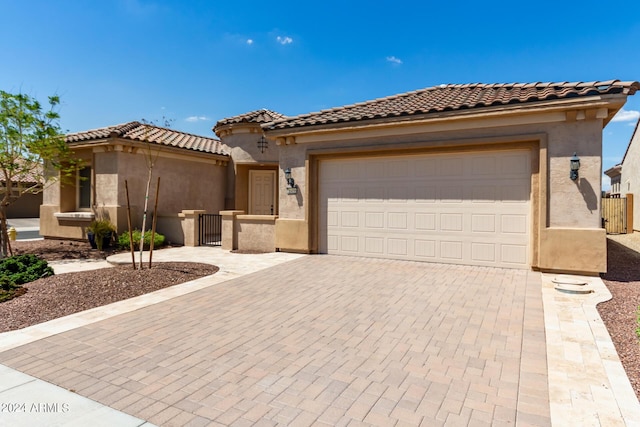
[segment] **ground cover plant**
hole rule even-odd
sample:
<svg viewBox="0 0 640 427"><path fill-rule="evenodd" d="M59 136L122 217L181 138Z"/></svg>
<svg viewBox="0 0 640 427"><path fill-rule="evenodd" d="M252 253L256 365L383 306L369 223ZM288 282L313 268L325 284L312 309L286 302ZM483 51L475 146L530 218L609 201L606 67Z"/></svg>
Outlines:
<svg viewBox="0 0 640 427"><path fill-rule="evenodd" d="M130 250L130 239L129 232L125 232L120 234L118 238L118 245L121 249L126 250ZM165 236L161 234L156 232L153 239L154 245L154 249L159 248L165 244ZM132 231L134 246L135 248L139 244L141 237L141 230L136 229ZM148 250L150 246L152 232L149 230L144 233L144 249Z"/></svg>
<svg viewBox="0 0 640 427"><path fill-rule="evenodd" d="M24 284L43 278L54 275L53 269L48 265L47 261L33 254L25 254L23 255L17 255L5 258L0 261L0 302L8 300L21 295L25 293Z"/></svg>

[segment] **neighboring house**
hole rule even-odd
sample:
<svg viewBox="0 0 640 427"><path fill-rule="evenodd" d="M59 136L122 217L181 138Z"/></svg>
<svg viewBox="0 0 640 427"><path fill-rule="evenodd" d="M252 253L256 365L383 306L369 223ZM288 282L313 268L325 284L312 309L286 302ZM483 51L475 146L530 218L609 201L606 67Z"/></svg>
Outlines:
<svg viewBox="0 0 640 427"><path fill-rule="evenodd" d="M636 125L630 141L622 161L622 166L620 188L620 192L623 196L629 193L633 194L633 222L632 227L634 231L640 231L640 129L640 120Z"/></svg>
<svg viewBox="0 0 640 427"><path fill-rule="evenodd" d="M7 218L38 218L40 207L43 199L42 166L28 172L28 173L13 177L12 199L9 206L7 206L6 211ZM0 185L4 190L6 187L6 182L4 174L0 171Z"/></svg>
<svg viewBox="0 0 640 427"><path fill-rule="evenodd" d="M504 267L527 268L595 274L606 271L606 235L601 226L602 130L640 85L636 82L611 81L600 82L442 85L357 104L267 122L251 115L239 121L233 118L220 121L213 129L230 150L235 166L228 205L236 210L223 212L223 246L248 250L257 245L267 249ZM570 159L575 151L581 160L578 179L570 179ZM241 215L258 211L256 206L274 205L274 215ZM269 144L264 153L256 149L262 127Z"/></svg>
<svg viewBox="0 0 640 427"><path fill-rule="evenodd" d="M209 212L218 212L224 208L226 172L229 156L223 152L220 141L138 122L123 124L66 135L66 141L77 157L83 160L83 168L79 170L75 183L59 181L45 189L43 202L40 212L40 234L46 237L83 239L86 235L86 227L96 215L109 218L121 232L127 229L127 204L125 186L127 180L133 227L140 228L144 209L144 202L148 171L147 164L149 159L155 160L148 212L153 211L157 178L161 177L158 201L158 229L172 242L183 243L183 236L179 215L184 210L205 210Z"/></svg>
<svg viewBox="0 0 640 427"><path fill-rule="evenodd" d="M606 193L608 197L620 197L621 193L621 181L622 165L618 164L603 172L610 178L610 190Z"/></svg>

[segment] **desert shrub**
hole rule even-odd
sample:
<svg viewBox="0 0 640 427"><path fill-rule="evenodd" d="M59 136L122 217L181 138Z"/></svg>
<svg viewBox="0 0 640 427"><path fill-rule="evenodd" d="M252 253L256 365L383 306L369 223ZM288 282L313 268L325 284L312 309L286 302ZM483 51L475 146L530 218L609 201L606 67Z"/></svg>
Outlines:
<svg viewBox="0 0 640 427"><path fill-rule="evenodd" d="M18 255L6 258L0 261L0 277L6 277L9 281L15 285L20 285L31 282L37 279L50 276L54 274L53 269L49 267L47 261L32 254L25 254L23 255Z"/></svg>
<svg viewBox="0 0 640 427"><path fill-rule="evenodd" d="M120 248L125 249L130 249L129 232L123 232L118 238L118 244ZM154 248L160 247L165 244L165 239L164 235L156 232L154 236ZM135 249L139 249L139 244L141 236L141 230L133 230L132 234ZM151 240L151 230L145 232L144 237L144 248L145 250L149 249Z"/></svg>
<svg viewBox="0 0 640 427"><path fill-rule="evenodd" d="M32 254L26 254L9 257L0 261L0 303L20 295L26 291L21 285L31 282L41 278L50 276L54 274L53 269L48 265L47 261Z"/></svg>

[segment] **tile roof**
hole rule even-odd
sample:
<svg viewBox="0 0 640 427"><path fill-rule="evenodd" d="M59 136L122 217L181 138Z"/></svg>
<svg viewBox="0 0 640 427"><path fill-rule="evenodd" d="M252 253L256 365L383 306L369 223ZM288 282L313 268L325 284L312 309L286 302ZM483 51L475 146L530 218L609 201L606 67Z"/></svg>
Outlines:
<svg viewBox="0 0 640 427"><path fill-rule="evenodd" d="M35 161L30 161L25 165L25 160L22 157L15 159L15 163L23 165L9 175L13 175L11 180L15 183L20 182L30 184L44 182L43 173L43 165ZM0 170L0 182L5 182L6 178L4 171ZM17 173L20 169L23 173ZM24 170L21 169L27 167L29 168Z"/></svg>
<svg viewBox="0 0 640 427"><path fill-rule="evenodd" d="M152 143L206 153L226 155L222 148L222 144L218 139L200 136L157 126L134 121L132 122L75 133L67 134L65 138L67 143L84 142L108 138L118 138L127 139L133 141L147 141Z"/></svg>
<svg viewBox="0 0 640 427"><path fill-rule="evenodd" d="M288 117L284 115L267 109L262 109L235 116L223 119L217 122L213 129L215 129L222 126L240 123L254 123L261 124L284 119Z"/></svg>
<svg viewBox="0 0 640 427"><path fill-rule="evenodd" d="M581 82L489 84L457 84L441 85L351 105L286 118L262 125L265 130L287 129L307 126L322 125L390 118L396 118L486 107L496 107L517 104L524 104L551 100L621 93L632 96L640 87L639 82L623 82L616 80Z"/></svg>

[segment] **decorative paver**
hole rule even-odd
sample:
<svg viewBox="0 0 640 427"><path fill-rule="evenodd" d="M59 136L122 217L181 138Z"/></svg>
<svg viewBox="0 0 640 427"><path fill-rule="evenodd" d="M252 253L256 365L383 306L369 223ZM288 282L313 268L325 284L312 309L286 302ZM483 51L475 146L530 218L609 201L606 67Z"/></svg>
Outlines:
<svg viewBox="0 0 640 427"><path fill-rule="evenodd" d="M545 342L539 272L327 256L305 257L92 324L87 325L0 353L0 362L154 424L169 425L204 422L226 425L274 424L319 425L326 424L423 425L492 424L550 425L546 377Z"/></svg>

